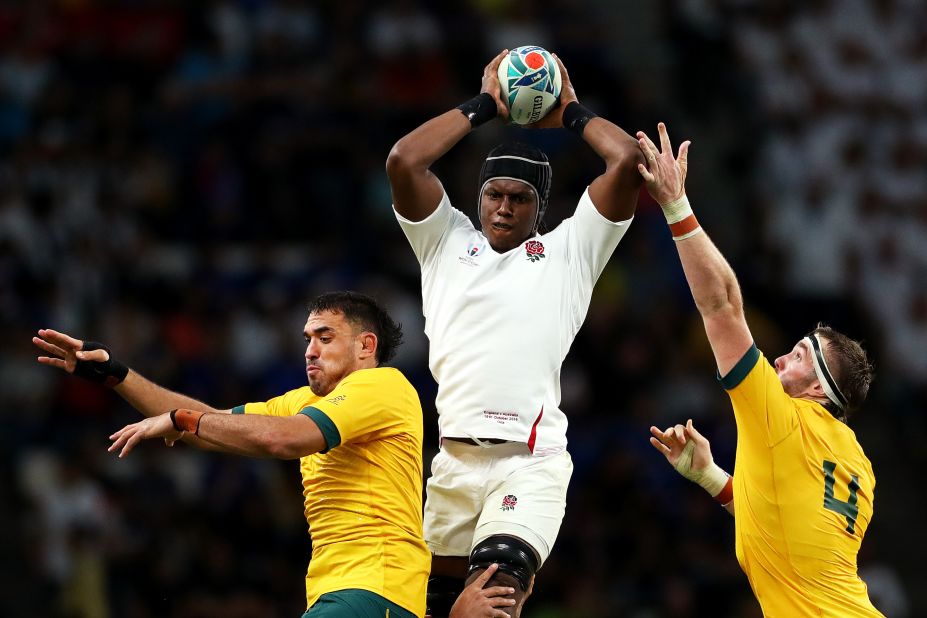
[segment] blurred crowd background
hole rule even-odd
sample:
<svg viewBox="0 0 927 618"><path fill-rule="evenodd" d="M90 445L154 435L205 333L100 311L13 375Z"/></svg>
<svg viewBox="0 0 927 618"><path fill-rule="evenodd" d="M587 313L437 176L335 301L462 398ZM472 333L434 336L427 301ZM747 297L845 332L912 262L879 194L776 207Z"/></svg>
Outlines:
<svg viewBox="0 0 927 618"><path fill-rule="evenodd" d="M927 615L924 515L927 363L927 7L921 0L566 0L334 1L266 0L156 1L32 0L0 3L0 548L0 615L81 618L299 616L304 609L303 579L309 554L297 463L242 459L151 442L123 461L106 452L108 434L137 417L116 395L35 363L30 335L45 326L106 343L129 365L161 384L226 408L305 384L302 329L307 301L321 291L351 288L377 295L404 325L408 341L396 362L418 388L425 408L429 462L437 436L416 263L392 215L384 165L391 144L413 127L478 93L483 66L502 48L536 43L560 54L583 103L632 133L666 121L675 143L691 138L688 192L698 216L739 274L754 335L768 358L784 353L820 319L866 342L878 371L866 408L852 423L877 472L875 514L859 560L875 604L891 617ZM648 444L648 427L692 419L712 440L717 461L733 469L734 423L661 213L644 194L635 221L598 283L590 313L563 369L563 403L576 467L561 535L524 614L533 618L759 616L759 609L733 556L733 522L702 490L683 481ZM487 150L504 137L530 141L548 152L554 169L549 228L570 214L584 186L602 171L601 161L574 135L562 130L527 131L492 123L471 134L435 167L457 207L475 213L478 171Z"/></svg>

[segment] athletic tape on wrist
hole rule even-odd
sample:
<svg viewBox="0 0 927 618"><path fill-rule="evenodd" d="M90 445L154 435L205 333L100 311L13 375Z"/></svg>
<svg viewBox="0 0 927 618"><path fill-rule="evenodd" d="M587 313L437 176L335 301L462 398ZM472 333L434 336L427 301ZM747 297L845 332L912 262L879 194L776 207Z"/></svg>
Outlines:
<svg viewBox="0 0 927 618"><path fill-rule="evenodd" d="M470 122L471 128L475 128L491 120L497 116L498 112L498 108L494 98L489 94L484 92L469 100L461 104L457 107Z"/></svg>
<svg viewBox="0 0 927 618"><path fill-rule="evenodd" d="M81 347L81 351L105 350L109 358L105 361L91 361L78 359L75 364L74 375L95 383L99 383L111 388L119 384L127 377L128 367L114 358L109 348L100 343L86 340Z"/></svg>
<svg viewBox="0 0 927 618"><path fill-rule="evenodd" d="M202 417L205 413L201 411L197 411L186 409L175 409L170 412L170 418L175 430L183 432L190 432L198 436L199 427Z"/></svg>
<svg viewBox="0 0 927 618"><path fill-rule="evenodd" d="M674 467L685 478L697 484L704 489L713 497L718 496L724 489L730 477L723 469L712 461L707 467L701 470L692 470L692 464L695 448L695 442L690 439L684 447Z"/></svg>
<svg viewBox="0 0 927 618"><path fill-rule="evenodd" d="M577 101L572 101L566 105L563 111L562 120L563 127L581 136L583 134L586 124L598 115L586 108Z"/></svg>
<svg viewBox="0 0 927 618"><path fill-rule="evenodd" d="M684 193L681 197L665 205L661 205L661 208L668 224L674 241L682 240L693 236L702 230L698 221L693 212L686 195Z"/></svg>

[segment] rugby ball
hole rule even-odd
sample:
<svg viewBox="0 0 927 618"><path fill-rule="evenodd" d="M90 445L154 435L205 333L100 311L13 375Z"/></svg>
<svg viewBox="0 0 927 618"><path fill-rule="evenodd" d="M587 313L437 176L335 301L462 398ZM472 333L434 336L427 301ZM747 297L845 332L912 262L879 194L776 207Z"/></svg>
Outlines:
<svg viewBox="0 0 927 618"><path fill-rule="evenodd" d="M520 125L525 125L540 121L556 104L561 91L562 79L558 64L548 51L539 46L522 46L510 51L502 60L498 69L498 76L501 87L501 98L507 105L511 121Z"/></svg>

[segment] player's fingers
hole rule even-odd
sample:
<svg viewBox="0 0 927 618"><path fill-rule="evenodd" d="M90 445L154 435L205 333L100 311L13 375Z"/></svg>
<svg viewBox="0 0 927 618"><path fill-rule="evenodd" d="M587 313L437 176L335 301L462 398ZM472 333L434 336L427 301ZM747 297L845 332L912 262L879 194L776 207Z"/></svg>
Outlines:
<svg viewBox="0 0 927 618"><path fill-rule="evenodd" d="M110 440L114 442L107 448L108 452L115 452L120 449L128 438L128 433L127 431L131 426L122 429L115 433L110 436Z"/></svg>
<svg viewBox="0 0 927 618"><path fill-rule="evenodd" d="M687 160L690 141L685 141L680 146L677 158L677 165L682 175L684 181L687 173L688 162Z"/></svg>
<svg viewBox="0 0 927 618"><path fill-rule="evenodd" d="M655 181L655 177L642 163L638 163L638 170L641 175L647 183L652 183Z"/></svg>
<svg viewBox="0 0 927 618"><path fill-rule="evenodd" d="M666 127L665 123L661 122L658 125L658 132L661 144L661 154L672 154L672 148L669 136Z"/></svg>
<svg viewBox="0 0 927 618"><path fill-rule="evenodd" d="M32 337L32 343L47 353L62 358L66 355L63 349L39 337Z"/></svg>
<svg viewBox="0 0 927 618"><path fill-rule="evenodd" d="M676 437L674 427L670 427L663 431L661 440L665 444L670 445L676 442Z"/></svg>
<svg viewBox="0 0 927 618"><path fill-rule="evenodd" d="M510 115L510 113L507 105L502 99L499 93L493 93L492 95L496 103L497 109L497 114L504 120L502 121L507 121Z"/></svg>
<svg viewBox="0 0 927 618"><path fill-rule="evenodd" d="M511 598L505 598L507 595L514 594L514 588L501 586L495 586L482 589L483 595L492 601L495 606L514 605L515 600Z"/></svg>
<svg viewBox="0 0 927 618"><path fill-rule="evenodd" d="M664 444L658 439L652 436L649 440L655 449L659 451L663 455L668 457L671 453L671 449Z"/></svg>
<svg viewBox="0 0 927 618"><path fill-rule="evenodd" d="M689 147L692 141L686 140L679 147L677 156L677 160L684 168L687 164L687 158Z"/></svg>
<svg viewBox="0 0 927 618"><path fill-rule="evenodd" d="M656 152L648 138L644 134L640 133L639 132L638 137L639 146L649 164L656 160ZM642 138L641 135L644 135Z"/></svg>
<svg viewBox="0 0 927 618"><path fill-rule="evenodd" d="M37 361L42 364L61 369L67 371L68 369L66 363L63 359L57 358L53 358L42 356L37 357Z"/></svg>
<svg viewBox="0 0 927 618"><path fill-rule="evenodd" d="M117 439L134 431L142 423L140 422L127 425L113 433L113 434L108 438L112 440Z"/></svg>
<svg viewBox="0 0 927 618"><path fill-rule="evenodd" d="M503 49L497 56L493 58L487 67L488 70L494 73L498 68L505 56L509 53L509 49Z"/></svg>
<svg viewBox="0 0 927 618"><path fill-rule="evenodd" d="M654 155L659 154L659 150L649 136L646 133L640 132L638 134L638 138L645 140L646 143L650 150Z"/></svg>
<svg viewBox="0 0 927 618"><path fill-rule="evenodd" d="M97 350L83 351L77 351L75 354L78 359L83 361L104 362L109 360L109 354L103 349L95 349Z"/></svg>
<svg viewBox="0 0 927 618"><path fill-rule="evenodd" d="M676 424L672 429L675 437L678 442L684 445L686 443L685 428L680 424Z"/></svg>
<svg viewBox="0 0 927 618"><path fill-rule="evenodd" d="M83 346L83 341L72 337L66 334L50 329L42 329L38 331L40 337L52 343L60 346L64 348L79 349Z"/></svg>
<svg viewBox="0 0 927 618"><path fill-rule="evenodd" d="M471 584L471 586L481 590L483 587L497 570L499 564L493 563L474 580Z"/></svg>
<svg viewBox="0 0 927 618"><path fill-rule="evenodd" d="M685 429L686 430L686 434L693 438L697 443L707 442L706 438L696 430L691 419L690 418L687 422Z"/></svg>
<svg viewBox="0 0 927 618"><path fill-rule="evenodd" d="M128 453L132 451L136 445L140 442L143 436L141 431L138 431L131 434L126 441L124 446L119 454L119 458L125 457Z"/></svg>
<svg viewBox="0 0 927 618"><path fill-rule="evenodd" d="M555 60L556 61L560 71L563 84L564 83L570 83L569 75L567 70L565 66L557 54L553 53L552 55Z"/></svg>

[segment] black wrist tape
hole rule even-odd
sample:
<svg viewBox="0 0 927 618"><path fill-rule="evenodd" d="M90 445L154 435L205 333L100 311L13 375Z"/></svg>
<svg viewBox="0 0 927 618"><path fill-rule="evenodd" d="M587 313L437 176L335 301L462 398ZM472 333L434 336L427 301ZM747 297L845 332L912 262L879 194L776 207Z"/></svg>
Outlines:
<svg viewBox="0 0 927 618"><path fill-rule="evenodd" d="M455 108L459 110L467 117L471 124L471 128L475 128L491 120L497 116L498 110L496 102L490 94L486 93L482 93L477 96L463 103Z"/></svg>
<svg viewBox="0 0 927 618"><path fill-rule="evenodd" d="M89 351L101 349L106 351L109 356L108 360L100 362L96 361L77 360L74 372L75 375L93 382L103 384L111 388L122 382L128 374L128 367L115 359L107 347L97 342L85 341L81 349L83 351Z"/></svg>
<svg viewBox="0 0 927 618"><path fill-rule="evenodd" d="M178 426L176 418L177 409L170 410L169 416L171 420L173 426L176 431L185 431L180 427Z"/></svg>
<svg viewBox="0 0 927 618"><path fill-rule="evenodd" d="M562 122L563 126L578 135L582 135L585 127L591 119L597 116L594 112L586 108L576 101L572 101L563 109Z"/></svg>

